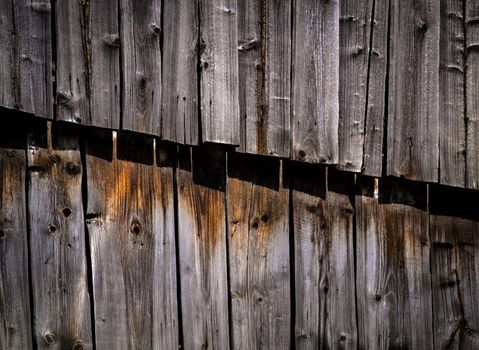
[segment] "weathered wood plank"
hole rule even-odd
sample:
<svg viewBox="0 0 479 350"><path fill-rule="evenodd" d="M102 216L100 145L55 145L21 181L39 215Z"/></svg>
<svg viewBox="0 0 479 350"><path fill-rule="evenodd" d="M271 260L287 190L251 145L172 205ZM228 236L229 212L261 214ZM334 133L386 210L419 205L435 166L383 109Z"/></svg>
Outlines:
<svg viewBox="0 0 479 350"><path fill-rule="evenodd" d="M391 1L391 8L389 92L387 143L387 175L402 176L409 179L432 182L438 182L439 154L439 59L440 6L439 1L417 0L408 0L404 1Z"/></svg>
<svg viewBox="0 0 479 350"><path fill-rule="evenodd" d="M90 237L95 313L96 347L122 349L173 349L178 347L178 319L177 315L173 183L173 170L169 160L171 154L160 147L159 154L155 157L152 138L122 134L112 143L112 134L107 132L100 135L91 135L86 144L86 152L88 187L88 202L87 225ZM155 165L156 158L161 165Z"/></svg>
<svg viewBox="0 0 479 350"><path fill-rule="evenodd" d="M121 109L123 129L156 135L160 136L161 96L161 56L160 45L161 23L161 0L138 1L132 0L120 0L120 7L121 20L120 25L121 51L121 62L122 66L121 73L122 88Z"/></svg>
<svg viewBox="0 0 479 350"><path fill-rule="evenodd" d="M200 81L202 141L240 145L240 124L238 90L237 10L237 0L200 0Z"/></svg>
<svg viewBox="0 0 479 350"><path fill-rule="evenodd" d="M4 350L11 349L32 349L32 343L29 284L28 251L26 208L25 178L26 174L25 135L8 128L0 131L0 349ZM15 116L2 114L4 118L12 118Z"/></svg>
<svg viewBox="0 0 479 350"><path fill-rule="evenodd" d="M0 50L0 81L2 82L0 85L0 106L11 108L16 108L15 78L14 61L16 47L15 44L15 30L13 14L13 4L11 0L4 0L0 3L3 11L0 11L0 41L2 44L2 50Z"/></svg>
<svg viewBox="0 0 479 350"><path fill-rule="evenodd" d="M431 282L429 255L430 245L428 228L427 197L426 184L414 183L390 179L383 180L379 183L373 178L361 178L356 197L356 244L357 268L356 283L357 291L359 348L376 348L380 349L393 348L434 349Z"/></svg>
<svg viewBox="0 0 479 350"><path fill-rule="evenodd" d="M181 278L181 305L184 334L184 349L229 349L227 271L225 187L226 173L225 153L217 148L210 148L192 149L188 147L181 147L179 154L179 166L177 172L178 200L178 234L180 274Z"/></svg>
<svg viewBox="0 0 479 350"><path fill-rule="evenodd" d="M351 171L360 172L362 167L364 142L364 131L366 116L366 106L368 91L368 72L370 56L371 28L374 5L374 0L343 0L340 4L340 44L339 57L340 61L339 74L339 169Z"/></svg>
<svg viewBox="0 0 479 350"><path fill-rule="evenodd" d="M227 204L228 230L228 258L230 269L230 285L232 332L232 344L234 349L288 349L290 345L291 309L289 239L289 190L285 188L282 176L284 172L278 159L258 157L247 157L229 152L228 160Z"/></svg>
<svg viewBox="0 0 479 350"><path fill-rule="evenodd" d="M339 112L338 92L339 86L339 0L330 1L296 0L293 18L293 47L292 60L293 70L292 93L292 159L317 163L334 164L338 162L338 134Z"/></svg>
<svg viewBox="0 0 479 350"><path fill-rule="evenodd" d="M291 7L289 3L270 0L250 0L238 2L238 38L239 68L241 73L239 77L239 93L241 124L241 137L240 150L248 153L279 156L288 158L290 154L290 103L291 85L290 81L291 63Z"/></svg>
<svg viewBox="0 0 479 350"><path fill-rule="evenodd" d="M199 24L199 11L197 2L193 2L186 0L164 0L163 5L163 34L162 49L163 60L162 64L161 133L162 139L184 144L197 145L199 141L199 119L198 110L199 106L198 77L198 46Z"/></svg>

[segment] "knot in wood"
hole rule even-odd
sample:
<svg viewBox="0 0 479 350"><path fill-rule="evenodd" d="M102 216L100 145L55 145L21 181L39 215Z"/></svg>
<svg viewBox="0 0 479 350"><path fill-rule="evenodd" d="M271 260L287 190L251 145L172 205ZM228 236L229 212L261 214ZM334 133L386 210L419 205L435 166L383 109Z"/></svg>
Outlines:
<svg viewBox="0 0 479 350"><path fill-rule="evenodd" d="M47 346L51 346L55 344L56 342L56 336L53 334L49 332L46 332L43 337L44 342Z"/></svg>
<svg viewBox="0 0 479 350"><path fill-rule="evenodd" d="M68 162L66 165L66 170L69 175L74 176L79 174L80 172L81 174L81 169L80 165L77 164L72 162Z"/></svg>
<svg viewBox="0 0 479 350"><path fill-rule="evenodd" d="M54 154L52 156L51 154L49 158L50 160L53 164L57 164L61 162L61 158L58 155Z"/></svg>
<svg viewBox="0 0 479 350"><path fill-rule="evenodd" d="M151 27L154 33L154 34L159 35L161 34L161 30L159 26L155 23L154 23L150 25L152 26Z"/></svg>
<svg viewBox="0 0 479 350"><path fill-rule="evenodd" d="M11 150L8 150L6 154L7 154L7 157L12 158L14 158L15 154L15 152Z"/></svg>
<svg viewBox="0 0 479 350"><path fill-rule="evenodd" d="M379 302L377 303L381 302L382 298L382 296L378 294L376 294L374 298L376 302Z"/></svg>
<svg viewBox="0 0 479 350"><path fill-rule="evenodd" d="M299 150L298 153L299 159L303 159L306 155L305 151L303 150Z"/></svg>
<svg viewBox="0 0 479 350"><path fill-rule="evenodd" d="M108 34L108 33L104 35L103 40L107 46L114 48L119 48L120 46L120 39L119 34L115 33L112 33Z"/></svg>
<svg viewBox="0 0 479 350"><path fill-rule="evenodd" d="M85 348L83 342L80 340L76 340L78 341L75 341L72 347L72 350L83 350Z"/></svg>
<svg viewBox="0 0 479 350"><path fill-rule="evenodd" d="M65 218L67 218L71 216L72 212L70 208L64 208L63 210L62 208L62 213Z"/></svg>
<svg viewBox="0 0 479 350"><path fill-rule="evenodd" d="M49 233L53 235L54 234L57 232L57 226L52 224L48 226L48 229Z"/></svg>
<svg viewBox="0 0 479 350"><path fill-rule="evenodd" d="M338 337L338 339L341 343L342 342L346 341L347 338L345 334L344 333L340 333Z"/></svg>
<svg viewBox="0 0 479 350"><path fill-rule="evenodd" d="M136 221L136 220L132 222L130 226L130 231L133 235L137 236L140 235L142 230L141 225L138 221Z"/></svg>
<svg viewBox="0 0 479 350"><path fill-rule="evenodd" d="M261 217L261 221L264 223L267 223L269 220L269 215L268 213L264 213Z"/></svg>

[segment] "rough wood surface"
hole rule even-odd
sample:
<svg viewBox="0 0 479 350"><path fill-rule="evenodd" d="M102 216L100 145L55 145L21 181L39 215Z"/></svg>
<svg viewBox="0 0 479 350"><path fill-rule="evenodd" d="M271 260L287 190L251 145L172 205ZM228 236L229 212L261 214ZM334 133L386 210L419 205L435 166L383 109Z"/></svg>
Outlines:
<svg viewBox="0 0 479 350"><path fill-rule="evenodd" d="M135 349L174 349L178 347L178 330L174 225L173 172L169 161L170 153L160 149L157 157L154 152L152 139L122 134L112 142L112 134L108 132L93 136L87 140L86 149L88 196L88 208L86 219L90 240L93 280L96 348Z"/></svg>
<svg viewBox="0 0 479 350"><path fill-rule="evenodd" d="M293 42L292 63L293 67L292 96L292 159L315 163L336 164L338 160L338 131L339 109L338 97L339 81L339 0L328 1L296 0L295 5L293 23Z"/></svg>
<svg viewBox="0 0 479 350"><path fill-rule="evenodd" d="M289 237L289 190L285 188L279 159L252 158L228 153L228 164L227 201L228 235L228 257L230 277L231 319L232 346L236 349L289 349L290 343L291 311Z"/></svg>
<svg viewBox="0 0 479 350"><path fill-rule="evenodd" d="M46 123L42 123L40 127L32 129L27 152L29 175L28 204L28 219L30 230L31 264L33 298L34 338L39 349L76 349L80 347L87 349L93 349L90 315L90 301L87 283L86 241L85 236L82 197L82 168L78 137L69 135L61 130L56 133L56 141L53 145L50 129L47 133ZM46 145L36 140L47 140Z"/></svg>
<svg viewBox="0 0 479 350"><path fill-rule="evenodd" d="M387 157L387 175L402 176L409 179L432 182L438 181L439 156L439 53L440 5L439 1L419 0L406 0L401 2L391 1L390 56L389 93L387 143L388 152Z"/></svg>
<svg viewBox="0 0 479 350"><path fill-rule="evenodd" d="M229 344L227 270L225 188L226 174L225 152L215 148L197 149L191 151L191 147L180 147L179 162L177 173L178 199L178 234L181 299L184 345L185 349L229 349Z"/></svg>
<svg viewBox="0 0 479 350"><path fill-rule="evenodd" d="M199 16L198 4L187 0L167 0L163 2L162 79L161 135L162 139L189 145L197 145L199 141L199 117L198 110L199 106L198 77L197 67L198 53Z"/></svg>
<svg viewBox="0 0 479 350"><path fill-rule="evenodd" d="M239 93L241 124L241 137L240 150L248 153L289 157L290 153L290 121L291 25L291 7L289 3L270 0L249 0L238 2L238 42L239 64Z"/></svg>
<svg viewBox="0 0 479 350"><path fill-rule="evenodd" d="M202 141L240 145L240 123L238 93L237 9L237 0L200 0L200 41L199 45L200 55L200 81Z"/></svg>
<svg viewBox="0 0 479 350"><path fill-rule="evenodd" d="M120 27L121 49L121 77L122 95L121 100L122 128L139 132L160 136L161 94L161 55L160 46L161 24L161 0L138 1L132 0L120 0L120 12L121 16Z"/></svg>
<svg viewBox="0 0 479 350"><path fill-rule="evenodd" d="M4 0L0 3L3 11L0 11L0 42L2 42L2 50L0 50L0 106L11 108L18 108L16 105L15 82L14 59L16 47L15 44L15 30L13 12L13 4L11 0Z"/></svg>

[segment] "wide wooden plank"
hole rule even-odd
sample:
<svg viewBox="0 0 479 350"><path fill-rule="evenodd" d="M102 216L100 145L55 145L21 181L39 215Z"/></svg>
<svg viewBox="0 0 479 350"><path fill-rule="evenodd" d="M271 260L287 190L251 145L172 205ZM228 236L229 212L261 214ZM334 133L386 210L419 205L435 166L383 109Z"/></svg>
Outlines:
<svg viewBox="0 0 479 350"><path fill-rule="evenodd" d="M199 141L199 122L198 63L199 8L197 3L186 0L164 0L163 5L162 73L161 122L161 135L162 139L184 144L197 145Z"/></svg>
<svg viewBox="0 0 479 350"><path fill-rule="evenodd" d="M340 46L339 57L340 61L339 74L339 169L357 172L361 171L363 159L364 131L366 116L366 107L368 91L368 82L371 34L374 4L374 0L342 0L340 6Z"/></svg>
<svg viewBox="0 0 479 350"><path fill-rule="evenodd" d="M397 348L434 349L430 262L429 258L430 244L428 228L427 197L427 189L425 184L415 183L390 179L379 181L373 178L361 178L356 197L356 264L357 270L356 281L358 309L358 347L366 349L373 348L382 349Z"/></svg>
<svg viewBox="0 0 479 350"><path fill-rule="evenodd" d="M289 239L289 191L285 186L284 172L278 159L247 156L229 153L228 160L227 204L228 232L228 252L232 328L232 344L234 349L289 349L290 345L291 309Z"/></svg>
<svg viewBox="0 0 479 350"><path fill-rule="evenodd" d="M237 8L237 0L200 0L200 41L199 45L200 55L200 80L202 141L239 145L240 122L238 92Z"/></svg>
<svg viewBox="0 0 479 350"><path fill-rule="evenodd" d="M124 129L156 135L160 136L161 88L161 55L160 46L161 24L161 0L138 1L132 0L120 0L120 7L121 18L120 25L121 51L121 70L122 94L121 100L122 128Z"/></svg>
<svg viewBox="0 0 479 350"><path fill-rule="evenodd" d="M225 152L214 147L195 149L188 147L181 147L179 153L179 163L177 173L178 203L178 231L179 261L181 293L181 304L184 344L184 349L228 349L230 344L228 322L227 256L226 251L226 222L225 191L226 173Z"/></svg>
<svg viewBox="0 0 479 350"><path fill-rule="evenodd" d="M439 48L440 10L439 1L417 0L391 1L390 55L389 76L389 91L387 143L387 175L402 176L409 179L432 182L438 182L439 154L439 62L440 52Z"/></svg>
<svg viewBox="0 0 479 350"><path fill-rule="evenodd" d="M249 0L238 2L238 30L239 76L239 93L241 124L241 137L240 150L248 153L289 157L290 153L290 94L291 85L290 81L291 63L291 5L287 2L268 0L264 1Z"/></svg>
<svg viewBox="0 0 479 350"><path fill-rule="evenodd" d="M160 147L156 156L152 138L122 134L112 139L110 131L97 135L91 133L86 143L87 180L88 188L88 208L86 219L89 234L92 265L95 318L96 347L100 349L173 349L178 347L178 326L176 284L176 263L174 229L173 171L171 161L171 153Z"/></svg>
<svg viewBox="0 0 479 350"><path fill-rule="evenodd" d="M293 43L292 63L293 67L292 96L292 159L316 163L333 164L338 163L338 139L339 105L338 99L339 77L339 0L328 1L296 0L295 5L293 23Z"/></svg>

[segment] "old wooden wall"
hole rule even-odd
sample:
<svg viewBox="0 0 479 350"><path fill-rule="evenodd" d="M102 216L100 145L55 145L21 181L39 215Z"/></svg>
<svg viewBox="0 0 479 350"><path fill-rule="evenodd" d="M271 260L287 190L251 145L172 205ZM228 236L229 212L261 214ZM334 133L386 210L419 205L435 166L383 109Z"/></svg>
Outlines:
<svg viewBox="0 0 479 350"><path fill-rule="evenodd" d="M49 122L4 110L0 117L18 120L0 131L0 349L268 349L437 349L441 348L472 349L479 348L479 192L394 178L359 176L329 167L268 157L241 154L219 145L183 146L139 134L81 127L61 122Z"/></svg>

